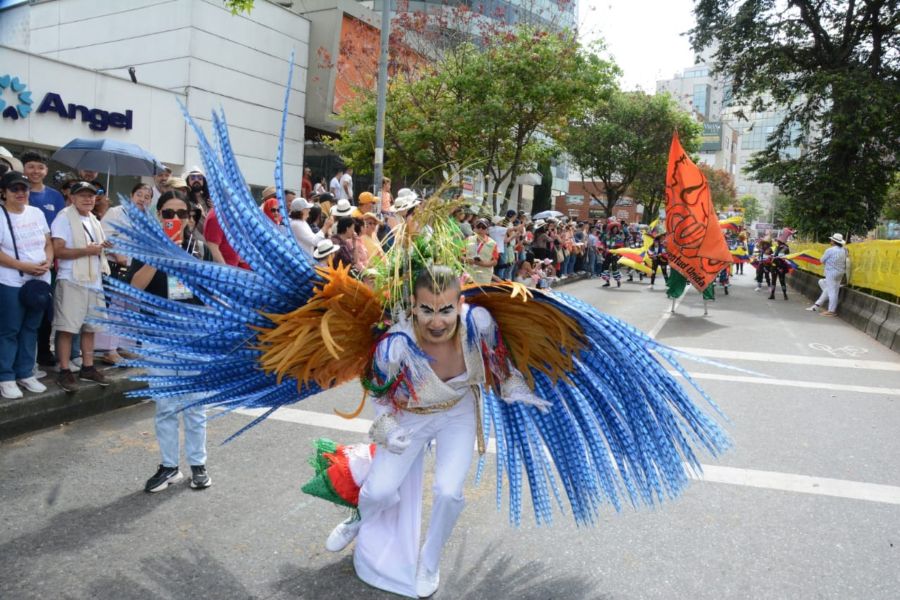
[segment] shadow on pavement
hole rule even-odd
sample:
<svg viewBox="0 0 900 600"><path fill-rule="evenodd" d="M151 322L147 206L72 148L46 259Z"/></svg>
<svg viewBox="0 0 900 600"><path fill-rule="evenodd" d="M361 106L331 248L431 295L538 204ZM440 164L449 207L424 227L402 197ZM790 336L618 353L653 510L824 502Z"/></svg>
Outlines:
<svg viewBox="0 0 900 600"><path fill-rule="evenodd" d="M121 574L101 578L89 584L87 597L97 600L177 600L185 598L212 599L248 599L254 597L228 569L201 548L192 547L184 554L153 557L141 561L140 572L153 583L146 585Z"/></svg>
<svg viewBox="0 0 900 600"><path fill-rule="evenodd" d="M727 326L716 322L708 316L686 316L676 312L668 321L664 330L659 336L660 340L673 337L698 337L710 332L726 327Z"/></svg>
<svg viewBox="0 0 900 600"><path fill-rule="evenodd" d="M597 590L598 584L586 574L582 576L562 575L536 560L516 565L512 556L504 555L502 546L495 543L483 548L477 557L469 556L465 542L451 563L445 558L441 574L441 586L433 598L454 599L512 598L519 600L544 600L550 598L575 598L589 600L608 600L612 597ZM352 556L348 554L339 561L322 568L306 568L286 564L281 570L288 576L276 585L278 598L310 598L329 600L352 598L363 598L375 600L400 598L395 595L373 589L355 577ZM472 565L468 570L463 564Z"/></svg>
<svg viewBox="0 0 900 600"><path fill-rule="evenodd" d="M186 490L188 486L178 486L162 498L139 490L121 497L106 505L77 508L56 514L39 530L22 535L0 545L0 573L31 574L30 559L65 554L84 547L101 538L112 535L138 534L139 527L134 523ZM57 496L60 490L57 486L51 491L48 503Z"/></svg>

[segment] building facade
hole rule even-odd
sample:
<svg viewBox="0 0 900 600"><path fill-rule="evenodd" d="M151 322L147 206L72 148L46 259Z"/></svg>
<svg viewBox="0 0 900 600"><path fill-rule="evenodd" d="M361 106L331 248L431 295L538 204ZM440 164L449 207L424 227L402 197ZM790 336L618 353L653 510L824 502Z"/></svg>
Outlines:
<svg viewBox="0 0 900 600"><path fill-rule="evenodd" d="M259 0L250 15L233 16L219 0L119 0L110 3L91 0L46 0L15 4L0 11L0 75L19 73L35 92L32 96L39 104L47 91L55 92L66 102L109 111L132 108L132 128L98 129L35 110L20 121L0 120L0 145L46 149L49 153L74 137L113 137L141 145L178 172L200 162L196 138L186 127L178 102L208 131L211 110L222 108L227 115L232 145L248 184L256 188L271 185L291 53L296 52L285 142L285 180L290 187L299 187L302 168L310 26L309 20L274 3Z"/></svg>
<svg viewBox="0 0 900 600"><path fill-rule="evenodd" d="M760 113L754 112L747 106L734 104L732 100L731 85L725 78L711 74L712 68L710 62L703 62L685 69L671 79L657 81L656 92L670 94L682 108L692 113L704 126L703 138L700 153L700 160L713 167L729 172L734 178L738 196L751 195L758 199L763 210L762 220L770 223L778 190L773 184L755 181L744 171L753 155L765 148L768 138L783 119L785 111L776 109ZM800 149L795 147L787 150L789 156L799 156Z"/></svg>

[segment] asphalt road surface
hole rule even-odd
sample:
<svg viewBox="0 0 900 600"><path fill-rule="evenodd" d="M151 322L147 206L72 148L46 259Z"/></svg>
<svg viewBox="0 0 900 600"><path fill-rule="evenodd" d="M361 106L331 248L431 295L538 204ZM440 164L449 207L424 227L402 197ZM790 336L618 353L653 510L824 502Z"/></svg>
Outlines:
<svg viewBox="0 0 900 600"><path fill-rule="evenodd" d="M597 527L575 527L568 515L557 513L553 526L535 526L526 504L520 529L508 525L506 506L496 509L493 476L467 490L467 506L445 551L437 598L594 599L900 599L900 362L898 355L839 320L808 313L801 298L771 300L753 291L750 274L736 277L730 296L720 296L704 318L701 297L690 291L670 317L664 293L635 282L604 290L599 280L584 280L562 288L673 346L753 371L758 375L725 370L700 361L685 364L728 416L735 448L719 460L704 457L704 475L679 499L653 510L606 512ZM359 402L360 387L353 383L286 410L225 447L219 444L252 416L230 415L210 421L209 466L213 487L195 492L185 483L151 496L141 490L158 463L151 404L143 404L14 439L0 446L0 596L4 600L32 598L124 599L237 598L379 599L395 597L372 589L355 579L349 550L333 555L322 548L328 532L347 512L298 491L312 472L306 461L316 437L363 441L368 412L353 422L335 417L332 407L349 410Z"/></svg>

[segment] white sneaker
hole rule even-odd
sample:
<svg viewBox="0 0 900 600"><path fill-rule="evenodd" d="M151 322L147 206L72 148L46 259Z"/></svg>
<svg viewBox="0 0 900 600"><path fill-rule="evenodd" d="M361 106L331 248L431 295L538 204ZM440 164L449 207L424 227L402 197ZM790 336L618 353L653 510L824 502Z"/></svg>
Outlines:
<svg viewBox="0 0 900 600"><path fill-rule="evenodd" d="M0 394L3 398L14 399L22 398L23 394L21 390L14 381L4 381L0 383Z"/></svg>
<svg viewBox="0 0 900 600"><path fill-rule="evenodd" d="M757 292L761 290L761 288L762 287L758 286L754 288L754 291Z"/></svg>
<svg viewBox="0 0 900 600"><path fill-rule="evenodd" d="M35 369L33 372L32 377L36 379L42 379L46 377L47 376L47 372L39 369Z"/></svg>
<svg viewBox="0 0 900 600"><path fill-rule="evenodd" d="M652 291L656 289L655 288L654 284L648 284L648 289Z"/></svg>
<svg viewBox="0 0 900 600"><path fill-rule="evenodd" d="M47 387L43 384L39 382L35 376L32 376L27 378L18 380L18 384L22 387L31 392L36 393L41 393L46 391Z"/></svg>
<svg viewBox="0 0 900 600"><path fill-rule="evenodd" d="M326 541L325 548L331 552L340 552L350 544L358 534L361 523L360 519L356 514L337 525L329 535Z"/></svg>
<svg viewBox="0 0 900 600"><path fill-rule="evenodd" d="M421 598L426 598L431 596L438 590L440 579L439 570L433 573L428 572L428 570L424 568L420 562L416 578L416 594Z"/></svg>
<svg viewBox="0 0 900 600"><path fill-rule="evenodd" d="M814 304L805 309L806 311L817 312L819 307L818 306L817 304Z"/></svg>

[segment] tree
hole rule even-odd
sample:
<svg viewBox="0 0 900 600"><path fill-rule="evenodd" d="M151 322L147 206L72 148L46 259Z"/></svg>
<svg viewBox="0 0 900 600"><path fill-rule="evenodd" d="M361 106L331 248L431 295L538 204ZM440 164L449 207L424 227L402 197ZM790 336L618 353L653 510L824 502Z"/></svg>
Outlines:
<svg viewBox="0 0 900 600"><path fill-rule="evenodd" d="M900 165L900 120L896 117L900 99L900 52L900 15L897 0L738 0L698 0L695 6L697 24L690 34L695 51L714 46L714 70L730 77L735 99L756 111L782 109L785 118L768 139L766 149L755 156L749 169L758 180L775 183L789 197L791 225L820 239L835 231L862 233L876 225L892 175ZM801 145L801 154L788 150Z"/></svg>
<svg viewBox="0 0 900 600"><path fill-rule="evenodd" d="M722 210L735 204L737 196L733 177L725 170L714 168L700 162L699 167L701 171L706 178L708 183L713 204L716 210Z"/></svg>
<svg viewBox="0 0 900 600"><path fill-rule="evenodd" d="M385 134L385 170L391 174L419 172L434 181L442 179L442 173L475 170L489 183L495 211L501 208L517 176L534 169L555 150L553 140L561 136L566 123L589 103L610 93L615 67L592 54L585 52L568 32L553 34L521 26L514 31L498 34L487 47L464 43L449 49L432 65L419 71L416 78L396 78L389 87ZM339 139L331 140L331 146L350 164L363 171L370 165L374 149L374 99L370 92L345 105L340 116L344 122Z"/></svg>
<svg viewBox="0 0 900 600"><path fill-rule="evenodd" d="M753 223L757 221L762 214L762 210L759 201L755 196L749 195L744 195L738 199L737 203L743 210L743 214L745 226L749 227Z"/></svg>
<svg viewBox="0 0 900 600"><path fill-rule="evenodd" d="M701 127L667 95L648 95L642 92L627 92L615 91L607 101L596 102L582 115L570 121L565 140L565 147L585 180L604 188L606 199L605 208L607 216L613 214L616 203L636 180L640 182L640 199L645 205L645 218L653 219L664 193L666 165L673 132L677 130L683 146L690 153L699 149Z"/></svg>

